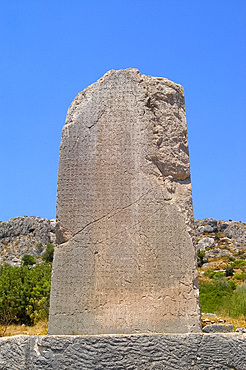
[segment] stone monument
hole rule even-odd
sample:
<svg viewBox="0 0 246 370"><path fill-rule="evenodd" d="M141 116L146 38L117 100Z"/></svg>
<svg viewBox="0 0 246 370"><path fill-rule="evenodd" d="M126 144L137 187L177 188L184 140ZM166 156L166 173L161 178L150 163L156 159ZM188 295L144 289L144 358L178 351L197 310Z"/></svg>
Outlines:
<svg viewBox="0 0 246 370"><path fill-rule="evenodd" d="M49 328L49 334L106 334L157 333L191 333L200 331L200 318L195 250L192 241L192 222L193 216L186 120L183 87L166 79L141 75L137 68L108 72L100 80L79 93L69 108L62 136L59 164L57 203L57 245L53 266Z"/></svg>

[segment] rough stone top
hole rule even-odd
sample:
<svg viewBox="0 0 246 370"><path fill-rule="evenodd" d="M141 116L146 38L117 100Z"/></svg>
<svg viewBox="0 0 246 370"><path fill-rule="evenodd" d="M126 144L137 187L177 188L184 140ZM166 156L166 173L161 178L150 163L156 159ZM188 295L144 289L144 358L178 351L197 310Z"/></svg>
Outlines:
<svg viewBox="0 0 246 370"><path fill-rule="evenodd" d="M99 85L112 78L115 79L119 76L125 75L127 79L129 77L139 83L143 82L147 84L151 87L151 85L155 85L159 83L164 84L169 88L174 89L179 97L181 104L184 104L184 91L183 86L172 81L166 78L160 77L146 76L148 75L141 74L139 70L135 68L129 68L127 69L113 70L113 69L107 72L98 80L94 83L90 85L78 94L69 107L67 116L66 125L74 122L73 117L73 113L70 117L70 115L77 106L92 90L96 89ZM178 97L176 95L175 99Z"/></svg>
<svg viewBox="0 0 246 370"><path fill-rule="evenodd" d="M129 68L125 69L115 70L113 69L107 72L99 79L94 83L90 85L80 93L85 92L89 90L93 86L97 84L102 82L109 77L114 74L121 74L123 73L128 74L135 75L138 80L139 78L139 82L145 81L147 82L152 81L165 83L167 86L175 89L181 93L184 97L184 91L183 86L163 77L158 77L145 75L140 72L137 68Z"/></svg>

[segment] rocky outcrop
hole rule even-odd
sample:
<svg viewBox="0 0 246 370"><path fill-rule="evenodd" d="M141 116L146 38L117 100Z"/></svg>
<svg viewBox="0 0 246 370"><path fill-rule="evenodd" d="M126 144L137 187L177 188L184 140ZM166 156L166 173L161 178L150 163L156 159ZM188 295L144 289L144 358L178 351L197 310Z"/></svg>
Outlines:
<svg viewBox="0 0 246 370"><path fill-rule="evenodd" d="M57 201L57 245L53 265L49 330L49 334L98 334L152 332L199 332L200 328L196 258L191 236L193 217L186 119L183 87L166 79L142 75L136 68L109 72L78 95L69 108L60 148Z"/></svg>
<svg viewBox="0 0 246 370"><path fill-rule="evenodd" d="M206 334L180 334L166 335L160 334L150 335L125 335L83 336L18 336L6 338L0 338L0 369L5 370L53 370L78 369L93 370L97 369L118 370L128 369L139 370L155 369L182 370L190 369L195 370L226 370L230 369L239 370L245 370L246 358L246 334L237 333L219 334Z"/></svg>
<svg viewBox="0 0 246 370"><path fill-rule="evenodd" d="M246 223L239 221L232 221L234 220L224 221L222 220L218 221L212 218L207 218L203 219L195 219L194 222L196 237L198 241L204 238L210 238L210 245L213 238L215 243L220 237L220 239L224 237L230 239L231 243L238 249L242 248L246 248Z"/></svg>
<svg viewBox="0 0 246 370"><path fill-rule="evenodd" d="M9 221L0 223L0 264L7 263L13 266L19 266L21 262L21 258L26 254L28 254L37 257L43 254L46 248L47 243L55 243L55 220L45 219L38 217L19 217L11 218Z"/></svg>
<svg viewBox="0 0 246 370"><path fill-rule="evenodd" d="M195 243L197 250L205 251L205 259L210 261L210 263L219 258L226 257L233 257L242 259L246 259L246 224L240 221L238 222L230 220L228 221L218 221L212 218L206 218L204 219L198 219L194 221ZM205 267L209 267L208 262L202 266Z"/></svg>

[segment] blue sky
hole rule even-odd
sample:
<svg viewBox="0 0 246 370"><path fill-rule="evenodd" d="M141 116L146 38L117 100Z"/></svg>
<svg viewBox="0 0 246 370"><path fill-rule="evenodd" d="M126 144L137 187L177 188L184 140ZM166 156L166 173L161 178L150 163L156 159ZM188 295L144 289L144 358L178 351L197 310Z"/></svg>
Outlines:
<svg viewBox="0 0 246 370"><path fill-rule="evenodd" d="M184 86L185 93L192 181L194 214L196 218L213 217L226 220L230 219L246 221L246 51L246 1L234 0L110 0L50 0L0 0L0 37L1 41L0 78L1 143L0 148L0 220L5 221L12 217L27 215L55 218L57 177L60 139L68 107L78 93L109 70L133 67L138 68L142 74L165 77Z"/></svg>

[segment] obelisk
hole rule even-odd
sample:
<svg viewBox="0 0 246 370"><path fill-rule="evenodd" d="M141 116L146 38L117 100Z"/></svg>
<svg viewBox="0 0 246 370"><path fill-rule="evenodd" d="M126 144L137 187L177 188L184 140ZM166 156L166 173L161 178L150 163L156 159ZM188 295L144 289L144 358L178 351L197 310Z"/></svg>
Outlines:
<svg viewBox="0 0 246 370"><path fill-rule="evenodd" d="M49 334L179 333L200 332L200 317L197 278L196 255L192 240L192 221L193 215L186 119L183 87L166 79L141 75L137 68L108 72L101 79L78 94L68 110L66 123L63 129L60 151L57 199L57 244L53 266L49 330Z"/></svg>

